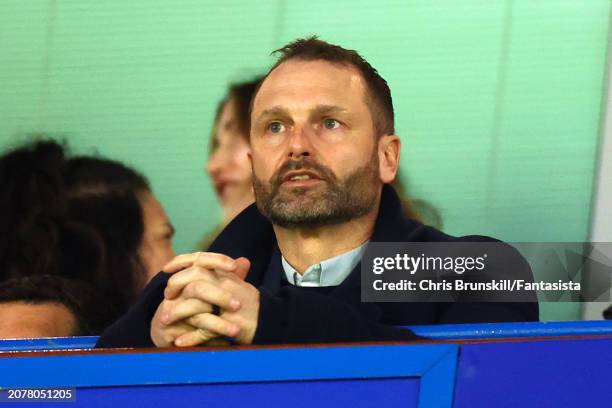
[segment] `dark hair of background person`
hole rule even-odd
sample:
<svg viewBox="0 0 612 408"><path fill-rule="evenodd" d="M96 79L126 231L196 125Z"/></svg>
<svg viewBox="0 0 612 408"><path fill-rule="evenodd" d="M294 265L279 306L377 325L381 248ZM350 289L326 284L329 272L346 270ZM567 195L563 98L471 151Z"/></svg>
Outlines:
<svg viewBox="0 0 612 408"><path fill-rule="evenodd" d="M322 61L354 67L361 75L365 83L366 89L365 101L371 112L377 136L395 134L394 119L394 112L391 93L390 89L385 79L381 77L377 70L370 65L358 52L319 40L316 36L306 38L298 39L273 52L272 54L280 54L279 58L266 75L261 82L276 68L283 63L290 60L313 61Z"/></svg>
<svg viewBox="0 0 612 408"><path fill-rule="evenodd" d="M75 317L76 325L71 336L99 335L110 321L107 309L99 307L103 300L100 295L91 285L81 281L50 275L36 275L9 279L0 283L0 308L2 303L15 302L37 305L51 303L64 305Z"/></svg>
<svg viewBox="0 0 612 408"><path fill-rule="evenodd" d="M121 163L106 159L90 157L68 158L64 145L50 140L42 140L15 149L0 157L0 277L0 281L8 278L47 274L83 280L94 285L105 297L104 305L116 318L124 313L136 297L145 274L137 253L144 231L142 210L137 195L140 190L150 190L144 177Z"/></svg>
<svg viewBox="0 0 612 408"><path fill-rule="evenodd" d="M54 274L59 272L55 255L55 249L61 236L72 233L76 236L88 233L68 223L67 208L62 171L64 160L64 152L62 146L52 143L40 143L35 145L18 148L3 155L0 159L0 240L0 280L18 276L33 274L36 270Z"/></svg>
<svg viewBox="0 0 612 408"><path fill-rule="evenodd" d="M128 166L113 160L94 157L79 156L66 160L64 174L70 216L72 220L93 227L103 243L102 276L97 280L106 285L105 289L112 292L121 309L126 309L139 294L139 289L144 286L146 272L138 254L139 247L144 233L143 211L139 197L140 193L151 191L149 183L144 176Z"/></svg>

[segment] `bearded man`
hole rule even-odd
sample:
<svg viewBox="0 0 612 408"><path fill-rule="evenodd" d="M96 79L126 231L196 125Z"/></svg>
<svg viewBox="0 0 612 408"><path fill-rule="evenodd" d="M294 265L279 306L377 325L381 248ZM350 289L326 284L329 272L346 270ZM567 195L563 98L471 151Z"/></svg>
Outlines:
<svg viewBox="0 0 612 408"><path fill-rule="evenodd" d="M281 56L262 81L251 103L250 145L256 203L235 218L206 252L178 256L150 283L137 306L108 330L98 342L98 347L195 346L225 338L241 344L308 343L345 341L406 340L418 338L410 331L395 326L422 324L538 320L538 303L362 303L360 295L360 261L368 242L427 242L494 241L484 237L453 237L404 217L398 197L390 185L397 174L400 156L400 138L395 134L393 105L388 85L375 69L356 52L312 38L295 40L278 51Z"/></svg>

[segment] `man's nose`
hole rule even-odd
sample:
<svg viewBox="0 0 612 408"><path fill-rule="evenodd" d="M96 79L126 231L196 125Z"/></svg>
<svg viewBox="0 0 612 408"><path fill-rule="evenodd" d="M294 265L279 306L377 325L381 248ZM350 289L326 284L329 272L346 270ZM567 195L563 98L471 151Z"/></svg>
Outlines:
<svg viewBox="0 0 612 408"><path fill-rule="evenodd" d="M298 127L295 127L294 132L292 132L291 138L289 144L289 149L288 156L295 159L304 156L310 156L312 153L311 135L306 126L302 126Z"/></svg>

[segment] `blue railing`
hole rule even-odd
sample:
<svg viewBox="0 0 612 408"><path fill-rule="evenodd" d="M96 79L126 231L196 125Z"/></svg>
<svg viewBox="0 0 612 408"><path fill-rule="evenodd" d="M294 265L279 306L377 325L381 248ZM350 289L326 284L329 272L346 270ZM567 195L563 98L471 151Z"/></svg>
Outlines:
<svg viewBox="0 0 612 408"><path fill-rule="evenodd" d="M409 328L421 336L435 340L449 340L491 338L552 337L563 336L579 336L612 335L612 321L570 321L568 322L541 322L507 323L461 324L432 325L422 326L410 326ZM83 337L44 338L9 340L0 340L0 351L64 350L93 348L97 340L95 336Z"/></svg>

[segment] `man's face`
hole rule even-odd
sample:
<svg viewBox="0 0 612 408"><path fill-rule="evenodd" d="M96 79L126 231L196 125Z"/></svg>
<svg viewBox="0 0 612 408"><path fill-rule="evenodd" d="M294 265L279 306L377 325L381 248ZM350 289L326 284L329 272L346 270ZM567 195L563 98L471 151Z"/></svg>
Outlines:
<svg viewBox="0 0 612 408"><path fill-rule="evenodd" d="M255 98L251 118L251 149L253 172L253 183L258 207L273 223L284 227L317 226L343 222L369 213L374 209L382 183L380 179L377 146L372 117L365 99L365 86L357 69L322 61L309 61L289 60L278 67L266 78Z"/></svg>

